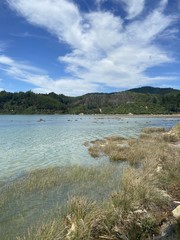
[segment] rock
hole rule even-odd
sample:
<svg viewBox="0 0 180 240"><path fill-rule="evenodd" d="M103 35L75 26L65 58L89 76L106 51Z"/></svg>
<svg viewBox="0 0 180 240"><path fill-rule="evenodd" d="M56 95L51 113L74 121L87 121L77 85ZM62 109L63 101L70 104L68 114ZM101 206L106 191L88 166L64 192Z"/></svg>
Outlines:
<svg viewBox="0 0 180 240"><path fill-rule="evenodd" d="M176 219L180 220L180 205L178 205L172 212L173 215Z"/></svg>
<svg viewBox="0 0 180 240"><path fill-rule="evenodd" d="M45 120L41 118L36 122L45 122Z"/></svg>

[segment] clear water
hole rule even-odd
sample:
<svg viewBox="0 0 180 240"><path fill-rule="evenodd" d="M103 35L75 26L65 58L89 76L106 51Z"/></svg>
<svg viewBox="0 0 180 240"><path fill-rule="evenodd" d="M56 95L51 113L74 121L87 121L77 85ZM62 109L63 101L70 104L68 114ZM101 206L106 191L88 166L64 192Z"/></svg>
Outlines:
<svg viewBox="0 0 180 240"><path fill-rule="evenodd" d="M170 128L178 122L180 122L180 118L167 118L112 116L86 116L64 115L32 115L25 116L12 115L10 116L0 116L0 235L0 239L16 239L16 236L24 236L30 227L35 227L59 214L59 207L65 206L69 196L80 195L99 201L105 200L114 189L118 191L123 168L127 167L127 163L116 164L109 162L107 158L103 158L99 160L93 158L88 154L87 147L84 146L84 142L102 138L106 136L119 135L126 137L137 137L140 133L141 129L145 127L160 127ZM62 166L70 167L64 180L57 186L49 188L45 188L44 191L34 191L30 189L27 191L20 185L14 189L12 184L23 181L25 175L21 175L26 171L50 167L59 166L62 172ZM67 182L68 176L73 175L73 165L83 166L83 172L86 172L88 166L96 166L95 170L102 169L100 174L104 173L107 168L110 174L105 176L103 181L98 171L93 178L89 175L88 180L79 182L73 179ZM38 174L37 180L38 182L40 177ZM23 193L18 196L18 192ZM27 177L24 182L28 181ZM41 119L45 121L38 121Z"/></svg>
<svg viewBox="0 0 180 240"><path fill-rule="evenodd" d="M119 135L127 137L137 137L143 127L155 127L162 126L168 128L180 122L180 118L163 118L115 116L90 116L60 115L0 115L0 180L7 178L11 176L15 176L26 170L31 170L36 168L40 168L50 166L75 165L73 164L84 165L90 165L101 164L102 161L97 161L90 157L86 147L82 144L85 142L112 135ZM41 118L45 121L38 122Z"/></svg>

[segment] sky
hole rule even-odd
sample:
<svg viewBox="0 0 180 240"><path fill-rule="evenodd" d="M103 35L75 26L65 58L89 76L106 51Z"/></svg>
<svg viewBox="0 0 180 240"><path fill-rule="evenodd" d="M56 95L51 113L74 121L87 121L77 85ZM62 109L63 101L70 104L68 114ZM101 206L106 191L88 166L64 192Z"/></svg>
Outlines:
<svg viewBox="0 0 180 240"><path fill-rule="evenodd" d="M64 94L68 96L77 96L93 92L117 92L132 88L144 86L165 87L169 87L180 89L180 0L58 0L0 0L0 91L18 92L31 90L36 93L47 93L54 92L58 94Z"/></svg>

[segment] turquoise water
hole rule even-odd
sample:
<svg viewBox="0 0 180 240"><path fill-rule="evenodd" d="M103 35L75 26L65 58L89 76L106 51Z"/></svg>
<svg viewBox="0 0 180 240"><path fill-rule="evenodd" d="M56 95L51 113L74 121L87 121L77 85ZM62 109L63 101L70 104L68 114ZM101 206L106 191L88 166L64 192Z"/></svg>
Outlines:
<svg viewBox="0 0 180 240"><path fill-rule="evenodd" d="M68 198L72 196L84 196L97 201L102 201L108 198L113 191L118 191L121 186L120 182L123 169L127 167L127 163L123 162L119 164L110 162L107 158L97 159L93 159L88 153L87 147L84 146L84 142L102 138L106 136L119 135L126 137L137 137L140 133L141 129L145 127L161 127L169 128L180 122L180 118L156 118L117 116L86 116L64 115L32 115L25 116L12 115L10 116L0 116L0 235L0 239L16 239L16 236L23 236L27 233L28 229L33 229L55 217L59 217L61 214L59 209L63 209L66 205ZM58 180L57 184L52 184L48 188L48 183L54 176L57 176ZM39 182L47 181L43 188L35 189ZM46 178L49 168L54 167L52 173ZM35 169L39 169L37 175L30 176ZM29 186L29 181L33 181L33 185ZM43 119L43 121L38 120ZM92 166L92 168L87 167Z"/></svg>
<svg viewBox="0 0 180 240"><path fill-rule="evenodd" d="M87 149L83 144L85 141L89 141L113 135L119 135L127 137L137 137L143 127L153 127L162 126L168 128L180 121L178 118L154 118L138 117L116 116L86 116L64 115L2 115L0 118L0 179L8 178L11 176L15 176L26 170L32 170L36 168L40 168L50 166L75 165L92 165L101 164L102 161L95 160L89 156ZM38 121L41 119L45 121Z"/></svg>

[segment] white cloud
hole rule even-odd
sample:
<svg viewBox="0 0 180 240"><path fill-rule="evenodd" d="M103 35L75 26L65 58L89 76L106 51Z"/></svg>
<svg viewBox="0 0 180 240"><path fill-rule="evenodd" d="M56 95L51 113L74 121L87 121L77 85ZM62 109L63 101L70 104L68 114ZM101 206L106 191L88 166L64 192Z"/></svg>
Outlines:
<svg viewBox="0 0 180 240"><path fill-rule="evenodd" d="M30 23L43 27L47 29L52 33L59 37L59 39L64 41L68 43L74 47L79 47L79 38L81 38L80 23L82 19L77 6L69 1L65 0L37 0L39 1L33 0L28 1L24 0L7 0L11 8L16 10L19 14L24 16Z"/></svg>
<svg viewBox="0 0 180 240"><path fill-rule="evenodd" d="M97 85L95 84L90 83L84 84L84 81L80 79L64 79L56 80L48 79L48 83L44 84L43 86L41 83L39 88L34 88L33 91L37 93L44 93L51 92L62 93L68 96L78 96L82 95L86 93L95 92L97 88Z"/></svg>
<svg viewBox="0 0 180 240"><path fill-rule="evenodd" d="M53 79L46 74L45 75L46 72L33 66L19 62L18 62L13 59L9 57L4 55L0 55L0 69L4 71L7 75L12 76L16 79L22 81L32 84L34 87L32 90L35 92L43 93L46 92L50 92L63 93L67 95L80 95L84 94L88 92L93 92L96 90L97 86L94 84L90 83L84 84L84 81L81 79Z"/></svg>
<svg viewBox="0 0 180 240"><path fill-rule="evenodd" d="M175 28L173 28L166 30L166 31L161 34L160 34L158 38L164 39L167 40L172 40L170 41L175 40L180 40L178 34L179 36L180 31L180 30L179 30Z"/></svg>
<svg viewBox="0 0 180 240"><path fill-rule="evenodd" d="M166 8L167 5L169 0L161 0L159 6L159 10L162 11Z"/></svg>
<svg viewBox="0 0 180 240"><path fill-rule="evenodd" d="M145 0L112 0L110 1L120 3L120 6L124 8L123 9L127 12L127 17L125 18L129 19L132 19L139 15L143 11L145 4ZM101 4L105 2L108 2L108 0L96 0L96 3L99 8L100 8ZM167 0L163 0L165 1Z"/></svg>
<svg viewBox="0 0 180 240"><path fill-rule="evenodd" d="M5 66L10 66L15 69L19 69L27 71L31 71L31 72L44 74L47 73L43 70L39 68L32 66L29 64L24 62L20 62L16 61L9 57L4 55L0 55L0 65Z"/></svg>
<svg viewBox="0 0 180 240"><path fill-rule="evenodd" d="M143 10L144 9L145 1L146 0L115 0L123 3L124 3L124 9L126 10L127 14L128 14L127 19L132 19L139 15Z"/></svg>
<svg viewBox="0 0 180 240"><path fill-rule="evenodd" d="M133 87L139 85L151 84L151 82L174 79L174 75L165 77L159 76L152 78L146 74L146 70L155 66L166 64L174 61L172 55L155 43L159 35L165 34L166 30L170 28L174 20L173 16L164 14L164 10L167 4L168 0L160 0L157 8L146 16L140 20L135 18L142 12L145 6L145 0L112 0L125 3L124 7L127 12L127 18L132 20L126 25L124 21L120 16L115 16L112 12L99 10L87 13L81 13L80 9L72 1L62 0L28 0L7 0L12 9L17 11L21 15L25 17L29 23L45 28L52 34L56 35L60 41L63 41L71 47L71 53L59 57L59 61L67 64L67 71L73 76L69 79L53 79L43 74L32 73L33 69L17 65L17 63L8 62L13 59L4 58L3 61L7 61L8 68L8 73L23 81L23 78L37 86L36 91L52 91L65 93L69 95L77 95L83 93L101 90L101 86L121 88ZM95 1L100 4L101 0Z"/></svg>
<svg viewBox="0 0 180 240"><path fill-rule="evenodd" d="M0 64L8 65L13 64L14 61L10 58L4 55L0 55Z"/></svg>

